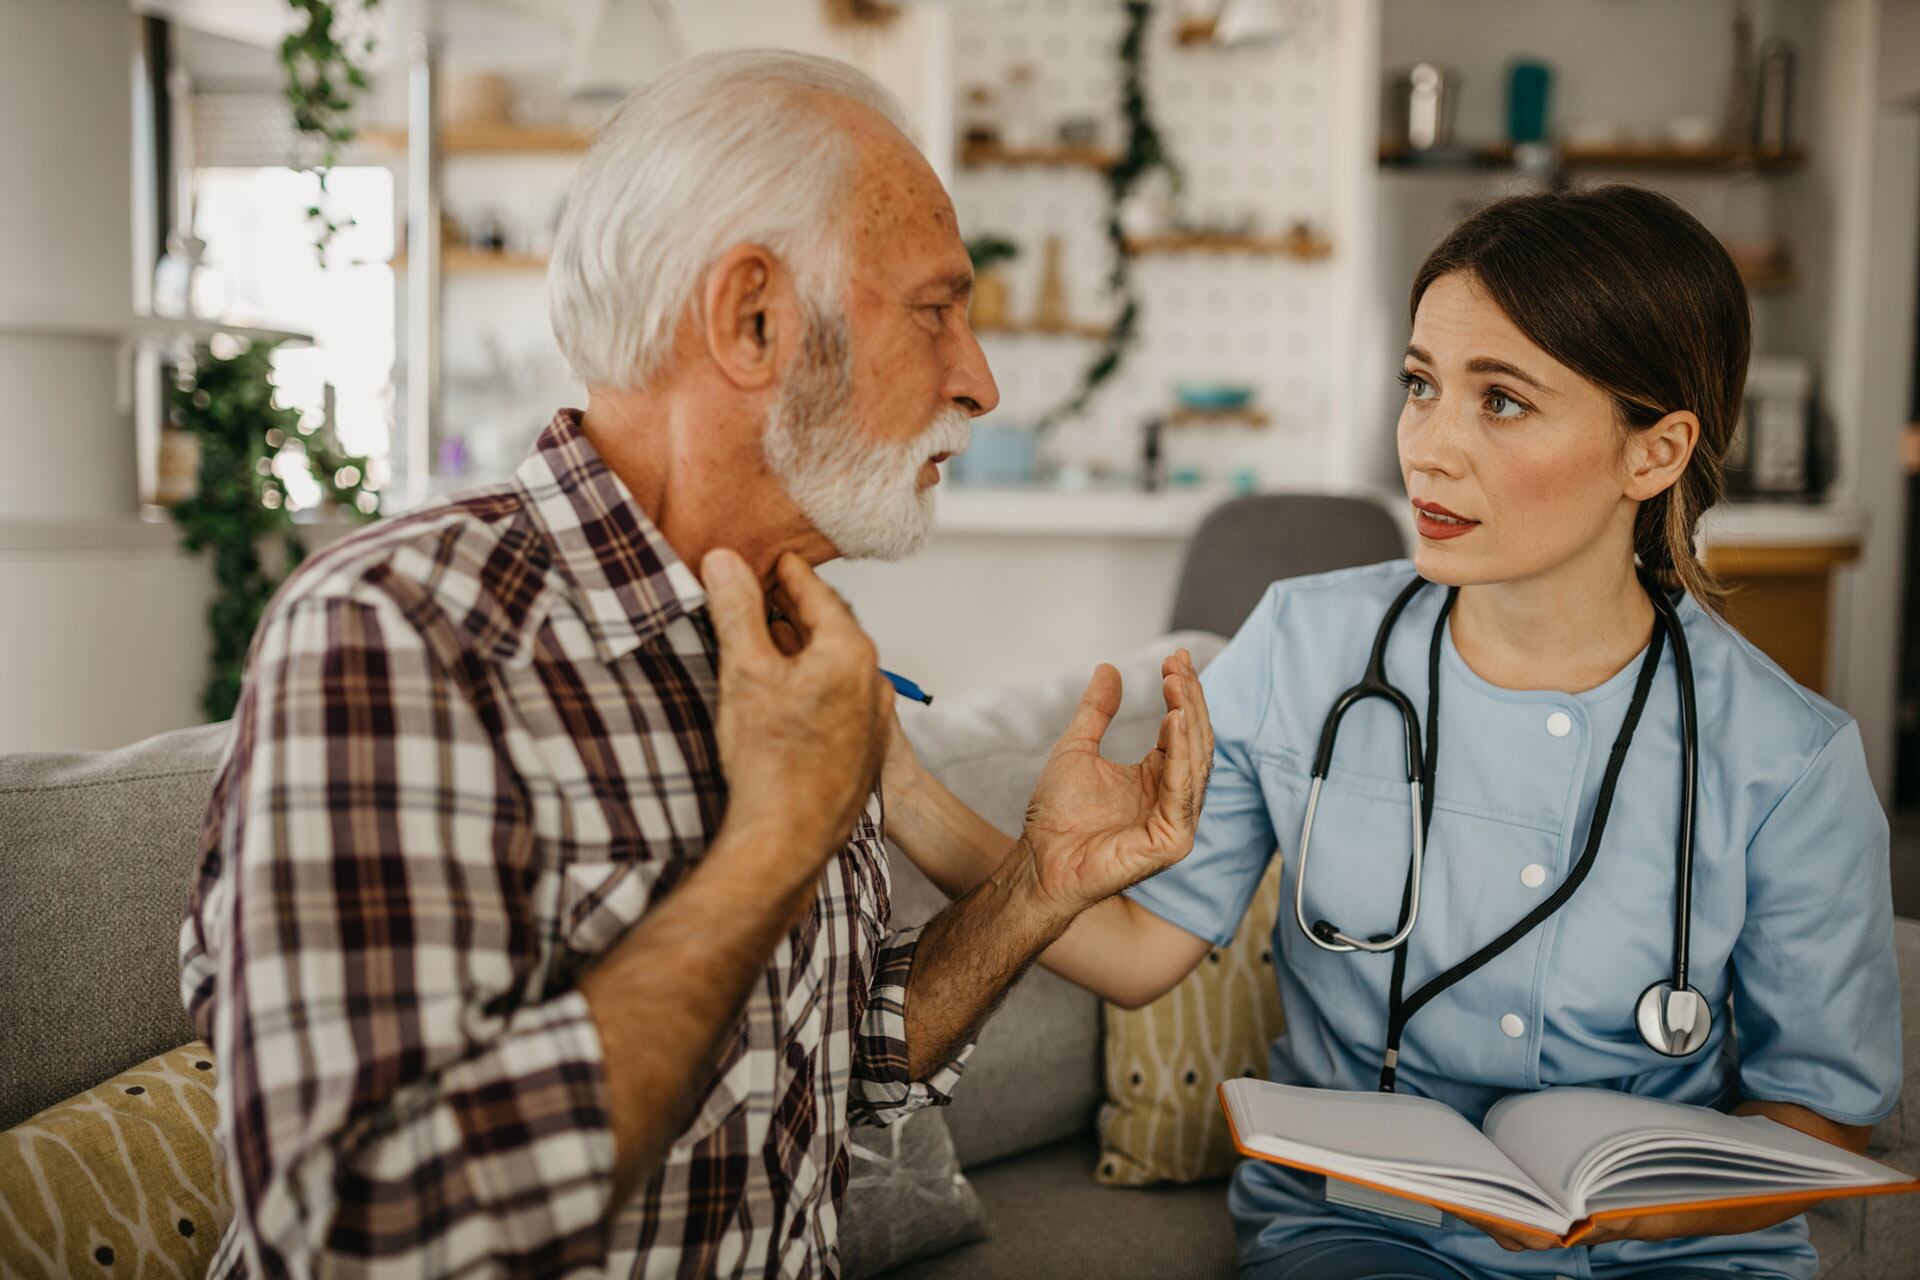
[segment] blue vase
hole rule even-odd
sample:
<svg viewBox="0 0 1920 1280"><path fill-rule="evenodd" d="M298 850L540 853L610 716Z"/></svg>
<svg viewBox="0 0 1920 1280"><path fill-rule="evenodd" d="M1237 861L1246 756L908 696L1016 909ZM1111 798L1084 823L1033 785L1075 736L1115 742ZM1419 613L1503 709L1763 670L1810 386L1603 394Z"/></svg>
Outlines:
<svg viewBox="0 0 1920 1280"><path fill-rule="evenodd" d="M1021 426L998 424L975 424L969 449L951 462L950 471L956 483L972 487L1019 487L1033 484L1036 478L1037 437L1032 429Z"/></svg>

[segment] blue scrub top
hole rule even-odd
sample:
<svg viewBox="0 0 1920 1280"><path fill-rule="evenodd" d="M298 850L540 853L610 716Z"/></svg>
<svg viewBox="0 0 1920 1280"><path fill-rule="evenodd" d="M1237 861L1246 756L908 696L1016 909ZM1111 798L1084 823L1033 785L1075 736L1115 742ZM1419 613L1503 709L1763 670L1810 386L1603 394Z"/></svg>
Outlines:
<svg viewBox="0 0 1920 1280"><path fill-rule="evenodd" d="M1397 1089L1447 1102L1476 1123L1500 1096L1557 1085L1600 1086L1726 1109L1742 1098L1795 1102L1843 1124L1873 1124L1893 1109L1901 1077L1896 960L1892 940L1887 824L1870 783L1857 726L1842 711L1801 687L1690 598L1679 607L1695 670L1700 743L1690 977L1715 1009L1712 1036L1700 1053L1676 1062L1645 1047L1631 1016L1643 988L1671 973L1681 746L1672 647L1664 651L1590 875L1569 902L1512 948L1423 1007L1403 1034ZM1216 762L1193 852L1129 894L1145 908L1218 946L1231 940L1271 856L1287 854L1273 953L1287 1023L1269 1058L1273 1080L1335 1089L1375 1089L1381 1067L1391 956L1328 953L1304 938L1293 917L1293 864L1318 736L1335 697L1360 679L1378 624L1414 569L1403 561L1276 583L1202 678L1216 733ZM1434 811L1418 923L1408 945L1407 993L1502 932L1562 883L1583 850L1606 761L1629 704L1641 658L1586 693L1505 690L1472 673L1447 633L1443 646ZM1247 1264L1278 1256L1303 1234L1330 1228L1416 1240L1473 1270L1501 1275L1590 1276L1593 1269L1658 1261L1812 1277L1815 1264L1802 1219L1745 1236L1510 1254L1469 1226L1430 1229L1325 1203L1316 1179L1251 1160L1238 1172L1231 1198ZM1411 846L1402 720L1389 704L1373 698L1348 713L1316 814L1305 910L1362 936L1394 929ZM1426 718L1429 642L1446 590L1429 585L1404 610L1387 651L1387 674Z"/></svg>

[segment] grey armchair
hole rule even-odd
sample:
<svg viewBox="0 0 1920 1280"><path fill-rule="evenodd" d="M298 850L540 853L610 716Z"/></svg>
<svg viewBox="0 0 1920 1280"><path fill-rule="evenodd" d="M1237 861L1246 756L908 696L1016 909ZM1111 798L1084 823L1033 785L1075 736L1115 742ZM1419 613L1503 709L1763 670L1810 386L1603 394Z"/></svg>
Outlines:
<svg viewBox="0 0 1920 1280"><path fill-rule="evenodd" d="M1169 630L1199 630L1233 636L1272 581L1379 562L1407 554L1401 529L1381 503L1369 498L1312 494L1261 494L1230 500L1209 514L1193 536L1180 577Z"/></svg>

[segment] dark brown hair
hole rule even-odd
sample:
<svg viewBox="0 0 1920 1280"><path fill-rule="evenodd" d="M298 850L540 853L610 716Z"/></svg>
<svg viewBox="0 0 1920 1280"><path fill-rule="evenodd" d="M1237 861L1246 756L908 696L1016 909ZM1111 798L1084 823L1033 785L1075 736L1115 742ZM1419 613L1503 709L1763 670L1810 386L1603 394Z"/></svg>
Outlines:
<svg viewBox="0 0 1920 1280"><path fill-rule="evenodd" d="M1743 401L1750 344L1749 302L1744 284L1724 247L1702 224L1672 200L1642 188L1617 184L1582 193L1547 193L1501 199L1467 218L1428 256L1411 286L1410 320L1431 283L1455 271L1467 271L1520 330L1550 356L1609 393L1625 430L1647 429L1672 411L1691 410L1702 429L1688 467L1670 489L1643 503L1636 517L1633 542L1641 563L1669 587L1681 587L1717 612L1724 594L1693 553L1698 518L1723 495L1723 460Z"/></svg>

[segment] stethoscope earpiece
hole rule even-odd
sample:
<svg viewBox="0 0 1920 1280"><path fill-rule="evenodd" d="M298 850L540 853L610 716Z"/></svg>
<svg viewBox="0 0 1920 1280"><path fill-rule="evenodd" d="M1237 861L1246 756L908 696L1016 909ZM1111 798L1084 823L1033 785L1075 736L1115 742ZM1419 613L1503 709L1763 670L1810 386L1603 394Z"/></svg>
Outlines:
<svg viewBox="0 0 1920 1280"><path fill-rule="evenodd" d="M1667 1057L1682 1058L1697 1052L1706 1042L1711 1032L1712 1018L1709 1004L1701 993L1690 985L1683 989L1676 989L1670 981L1662 980L1650 985L1640 996L1636 1006L1635 1017L1637 1028L1644 1042L1655 1051Z"/></svg>

